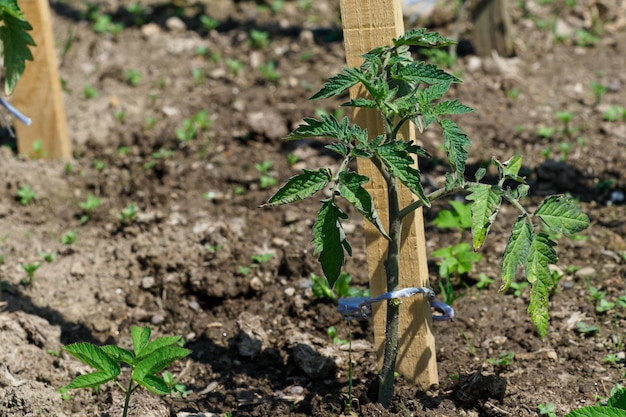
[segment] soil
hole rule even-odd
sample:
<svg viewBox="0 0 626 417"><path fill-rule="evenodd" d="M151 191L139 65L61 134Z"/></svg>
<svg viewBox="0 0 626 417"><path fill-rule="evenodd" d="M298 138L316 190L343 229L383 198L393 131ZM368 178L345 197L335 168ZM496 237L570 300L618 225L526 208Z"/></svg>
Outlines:
<svg viewBox="0 0 626 417"><path fill-rule="evenodd" d="M129 13L130 2L106 1L98 9L121 27L118 33L95 32L86 3L70 0L52 3L55 39L58 45L67 116L75 158L67 161L26 158L4 146L0 152L1 303L0 322L0 416L119 416L122 399L112 383L96 391L73 391L71 399L63 401L56 390L90 369L61 350L63 345L80 341L129 347L131 325L151 326L154 336L182 335L193 354L168 368L189 394L160 398L141 390L133 397L132 416L202 416L231 414L239 416L323 416L348 414L348 349L327 337L328 326L336 326L339 337L347 339L348 325L330 302L313 298L310 275L322 273L309 241L316 203L260 210L277 186L264 187L256 164L272 161L268 175L282 182L302 169L337 164L318 142L284 142L282 137L317 110L334 111L341 99L311 102L306 99L345 64L338 1L286 1L274 12L262 2L222 0L201 4L143 2L145 15ZM532 191L526 203L532 208L545 194L568 193L578 199L593 225L574 239L558 239L560 284L551 299L549 333L542 341L527 315L528 287L519 293L499 293L499 263L515 211L504 206L475 270L456 285L456 320L435 324L440 385L423 391L398 376L392 404L387 411L375 402L376 363L371 322L353 325L354 382L352 412L364 416L535 416L539 405L553 403L558 416L607 396L615 383L624 383L624 348L626 251L626 122L603 119L610 106L626 106L626 9L622 1L578 1L573 8L559 1L511 2L517 56L481 58L471 55L469 23L457 23L451 6L444 3L429 17L416 23L451 37L457 30L464 41L452 70L465 80L452 94L478 111L458 120L473 141L470 172L494 157L503 160L519 153ZM354 251L345 268L357 288L367 287L362 221L352 211L346 229ZM435 228L431 220L448 205L442 201L425 213L428 251L458 243L459 235ZM212 124L187 142L177 138L177 129L203 110ZM441 157L439 134L428 131L419 140L430 153ZM423 176L440 185L446 170L442 165L422 164ZM14 195L27 184L37 196L24 206ZM20 265L42 263L29 286L21 283L27 276ZM79 205L91 194L102 200L100 206L88 214ZM269 33L268 45L254 45L249 36L251 29ZM138 214L131 222L121 222L117 215L132 202ZM604 313L590 293L594 286L613 307ZM280 76L273 81L261 73L261 66L273 61ZM575 115L566 130L556 114L562 110ZM440 288L434 259L430 265L432 288ZM513 351L511 363L493 364L492 359ZM495 280L489 287L477 288L480 273ZM609 87L597 101L591 82ZM207 31L204 13L220 22L217 27ZM75 230L76 243L62 245L61 238ZM133 86L127 74L138 70L142 77ZM53 262L42 262L41 252L57 254ZM579 321L595 327L595 331L580 332ZM599 35L587 46L583 31ZM94 88L98 97L86 98L85 86ZM538 134L540 127L555 129L550 136ZM287 156L300 157L294 165Z"/></svg>

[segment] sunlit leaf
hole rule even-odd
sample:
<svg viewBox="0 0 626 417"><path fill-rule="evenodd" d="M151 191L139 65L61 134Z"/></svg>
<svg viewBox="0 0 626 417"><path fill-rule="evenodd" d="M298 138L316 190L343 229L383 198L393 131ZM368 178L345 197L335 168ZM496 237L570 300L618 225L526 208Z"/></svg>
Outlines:
<svg viewBox="0 0 626 417"><path fill-rule="evenodd" d="M474 109L459 102L457 98L453 100L447 100L436 104L432 110L431 115L439 116L442 115L457 115L475 111Z"/></svg>
<svg viewBox="0 0 626 417"><path fill-rule="evenodd" d="M589 226L589 219L586 214L582 211L574 200L570 197L562 195L548 197L543 201L535 212L535 216L539 217L554 233L560 233L570 235L585 229Z"/></svg>
<svg viewBox="0 0 626 417"><path fill-rule="evenodd" d="M473 246L475 250L482 246L491 227L497 215L501 202L503 191L498 187L485 184L480 184L468 188L470 194L466 196L466 199L474 202L471 206L472 222L471 228L473 237Z"/></svg>
<svg viewBox="0 0 626 417"><path fill-rule="evenodd" d="M289 140L318 137L316 138L331 138L336 139L341 142L348 143L353 139L359 142L367 142L367 131L361 128L357 125L350 125L347 117L343 118L340 123L333 115L322 115L319 120L311 118L305 118L304 123L285 138Z"/></svg>
<svg viewBox="0 0 626 417"><path fill-rule="evenodd" d="M416 85L422 83L430 84L443 83L449 84L452 83L461 83L460 79L444 71L433 64L428 64L421 61L413 61L411 64L397 69L397 71L391 74L391 78L402 80Z"/></svg>
<svg viewBox="0 0 626 417"><path fill-rule="evenodd" d="M514 225L501 261L501 270L502 286L499 291L505 291L510 285L515 278L519 265L525 265L533 234L532 227L523 216L517 219Z"/></svg>
<svg viewBox="0 0 626 417"><path fill-rule="evenodd" d="M415 162L411 154L407 151L411 145L403 141L387 142L377 149L377 154L381 160L393 175L395 176L406 186L423 201L424 205L430 207L430 202L426 196L421 184L420 173L417 169L413 168Z"/></svg>
<svg viewBox="0 0 626 417"><path fill-rule="evenodd" d="M268 206L275 206L290 203L308 198L324 188L332 178L330 173L326 168L321 168L317 171L313 171L304 169L302 174L297 175L289 179L286 184L282 187L269 199Z"/></svg>
<svg viewBox="0 0 626 417"><path fill-rule="evenodd" d="M330 78L319 91L310 98L312 100L322 99L332 97L342 93L359 82L362 75L358 69L352 69L344 68L342 72Z"/></svg>
<svg viewBox="0 0 626 417"><path fill-rule="evenodd" d="M444 148L448 157L449 164L453 171L461 175L464 173L466 161L468 156L468 149L471 143L467 136L454 122L449 119L444 119L438 122L443 129L444 143Z"/></svg>
<svg viewBox="0 0 626 417"><path fill-rule="evenodd" d="M115 379L118 375L112 375L105 372L96 372L77 376L71 383L59 389L62 394L71 389L92 388L97 387L105 383Z"/></svg>
<svg viewBox="0 0 626 417"><path fill-rule="evenodd" d="M611 407L599 406L587 406L576 410L574 410L569 413L564 416L566 417L626 417L626 410Z"/></svg>
<svg viewBox="0 0 626 417"><path fill-rule="evenodd" d="M369 192L361 186L369 181L369 177L348 171L342 171L339 175L339 186L338 188L340 195L353 205L357 210L361 214L376 227L383 236L388 239L388 236L381 222L374 205L373 200Z"/></svg>
<svg viewBox="0 0 626 417"><path fill-rule="evenodd" d="M555 283L548 265L556 263L558 259L553 247L556 245L549 237L546 233L541 232L534 235L530 246L528 252L526 264L526 277L531 286L530 299L528 307L528 311L531 317L531 320L536 327L541 337L544 337L547 331L549 294Z"/></svg>
<svg viewBox="0 0 626 417"><path fill-rule="evenodd" d="M0 4L0 10L2 10L2 18L3 24L0 28L0 38L4 48L3 52L4 64L6 70L5 79L5 92L8 96L12 93L18 81L21 77L25 69L25 60L33 61L33 56L28 46L35 46L35 43L28 31L32 30L31 25L24 19L22 14L14 0L3 0Z"/></svg>
<svg viewBox="0 0 626 417"><path fill-rule="evenodd" d="M448 46L456 43L456 41L442 36L435 32L428 32L422 28L420 29L413 29L406 32L400 37L397 39L393 39L393 43L396 48L404 45L414 46L431 47L435 48Z"/></svg>
<svg viewBox="0 0 626 417"><path fill-rule="evenodd" d="M156 374L177 360L181 359L191 354L191 350L183 348L179 346L168 344L169 345L159 347L144 357L136 364L131 378L136 381L141 381L148 375Z"/></svg>
<svg viewBox="0 0 626 417"><path fill-rule="evenodd" d="M65 346L63 349L84 363L100 371L109 376L115 377L120 374L120 368L117 362L114 360L98 347L90 343L80 342L81 343L76 343Z"/></svg>
<svg viewBox="0 0 626 417"><path fill-rule="evenodd" d="M139 356L146 345L149 343L151 332L150 327L131 326L131 336L133 344L133 349L136 356Z"/></svg>

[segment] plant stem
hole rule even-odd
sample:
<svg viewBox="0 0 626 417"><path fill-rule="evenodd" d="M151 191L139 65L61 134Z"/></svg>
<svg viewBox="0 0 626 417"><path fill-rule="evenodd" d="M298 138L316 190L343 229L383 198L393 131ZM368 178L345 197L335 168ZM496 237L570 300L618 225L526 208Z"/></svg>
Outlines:
<svg viewBox="0 0 626 417"><path fill-rule="evenodd" d="M393 394L394 375L399 341L399 300L390 299L387 304L387 312L385 345L382 369L379 376L379 401L386 409L389 405ZM387 256L384 264L387 278L387 291L393 291L397 289L399 281L399 261L402 227L402 220L400 213L398 190L398 185L395 176L389 174L387 178L389 209L389 238Z"/></svg>
<svg viewBox="0 0 626 417"><path fill-rule="evenodd" d="M123 413L122 417L127 417L127 416L129 405L131 395L134 390L132 384L133 386L133 382L132 379L130 379L128 388L125 391L125 401L124 406Z"/></svg>

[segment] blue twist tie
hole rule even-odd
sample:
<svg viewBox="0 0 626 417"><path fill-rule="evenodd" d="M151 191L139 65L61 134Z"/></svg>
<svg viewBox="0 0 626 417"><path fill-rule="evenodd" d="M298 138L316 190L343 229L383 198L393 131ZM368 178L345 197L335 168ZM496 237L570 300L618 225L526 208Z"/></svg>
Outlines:
<svg viewBox="0 0 626 417"><path fill-rule="evenodd" d="M452 319L455 315L453 308L442 302L434 300L435 294L432 289L423 287L418 288L412 287L403 289L392 291L373 297L351 297L339 299L337 308L345 320L366 320L372 317L372 304L385 300L412 296L416 294L423 294L428 297L431 307L440 314L432 315L434 321L443 321Z"/></svg>

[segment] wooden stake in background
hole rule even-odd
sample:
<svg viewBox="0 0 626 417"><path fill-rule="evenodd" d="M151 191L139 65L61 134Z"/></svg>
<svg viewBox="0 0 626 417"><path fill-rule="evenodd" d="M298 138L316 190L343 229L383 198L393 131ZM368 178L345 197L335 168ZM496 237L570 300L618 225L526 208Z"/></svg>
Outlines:
<svg viewBox="0 0 626 417"><path fill-rule="evenodd" d="M26 126L18 122L15 127L18 143L18 153L32 156L33 146L38 139L42 144L42 157L51 158L71 158L72 154L67 127L66 117L64 108L54 40L52 30L50 8L47 0L20 0L19 5L28 21L33 28L31 34L37 46L31 49L35 60L26 62L25 72L15 88L11 104L32 120L32 126Z"/></svg>
<svg viewBox="0 0 626 417"><path fill-rule="evenodd" d="M400 0L340 0L347 63L348 67L359 67L362 62L361 55L374 48L390 44L392 40L405 33ZM397 361L397 371L410 381L425 389L438 383L438 377L429 301L420 295L404 299L400 311L400 337ZM400 288L429 286L423 218L421 209L405 218L400 259ZM386 256L387 242L370 223L365 221L365 230L371 295L375 296L387 291L384 264ZM359 159L358 172L371 178L365 187L372 196L383 224L388 225L388 213L386 184L376 167L368 160ZM374 308L374 331L379 367L382 363L385 335L386 303L377 303ZM383 132L383 122L380 115L370 110L356 108L353 117L354 122L367 129L371 138ZM417 199L408 188L400 186L401 208ZM400 133L405 139L415 139L415 128L407 123ZM350 91L351 98L363 97L367 92L360 86L355 86Z"/></svg>

